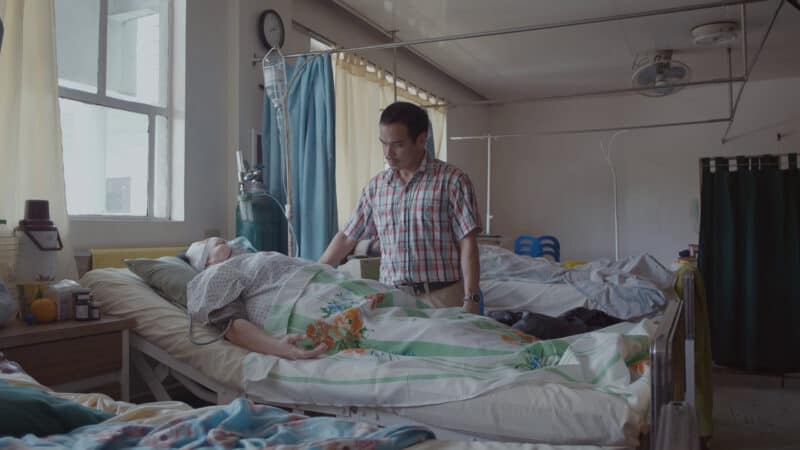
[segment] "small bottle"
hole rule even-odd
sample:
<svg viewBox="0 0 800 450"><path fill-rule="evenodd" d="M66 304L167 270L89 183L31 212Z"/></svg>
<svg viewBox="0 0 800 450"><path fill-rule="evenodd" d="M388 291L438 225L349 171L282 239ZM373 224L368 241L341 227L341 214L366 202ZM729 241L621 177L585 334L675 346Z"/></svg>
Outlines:
<svg viewBox="0 0 800 450"><path fill-rule="evenodd" d="M88 304L89 308L89 320L100 320L100 309L96 302L95 303L93 299L90 299Z"/></svg>
<svg viewBox="0 0 800 450"><path fill-rule="evenodd" d="M74 316L75 320L81 321L85 321L90 320L90 298L89 294L79 293L75 295L75 312Z"/></svg>

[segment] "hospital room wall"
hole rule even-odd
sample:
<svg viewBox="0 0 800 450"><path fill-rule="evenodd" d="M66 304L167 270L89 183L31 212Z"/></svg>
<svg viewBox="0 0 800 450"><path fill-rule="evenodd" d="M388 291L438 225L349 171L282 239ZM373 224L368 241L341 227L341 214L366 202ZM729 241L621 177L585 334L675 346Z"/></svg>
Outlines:
<svg viewBox="0 0 800 450"><path fill-rule="evenodd" d="M263 92L258 85L263 82L261 71L249 63L253 55L264 56L265 50L258 39L257 28L259 15L266 9L274 9L280 14L285 26L286 37L283 49L285 53L305 52L309 47L309 35L293 27L293 20L343 48L387 41L386 37L333 2L314 0L238 0L229 4L231 22L229 28L235 30L230 41L237 45L229 51L238 62L231 65L233 82L228 88L228 101L236 103L229 105L228 126L232 133L228 138L226 163L229 168L226 183L227 198L226 209L225 234L230 236L235 232L236 186L234 149L242 149L249 160L252 151L251 138L254 132L261 133L263 112ZM400 77L407 78L423 88L450 101L469 101L481 99L477 94L406 50L400 49L397 53L397 66ZM488 130L487 107L464 108L451 112L447 122L454 124L448 132L462 134L474 132L478 124ZM386 68L392 68L394 56L392 50L369 51L361 55ZM470 167L470 150L480 152L481 145L467 145L456 157L464 162L465 167ZM375 151L381 151L376 145ZM474 171L480 173L481 168Z"/></svg>
<svg viewBox="0 0 800 450"><path fill-rule="evenodd" d="M232 235L234 231L235 194L236 190L234 153L237 148L250 152L251 130L261 130L263 92L258 86L261 81L261 72L251 64L252 54L263 55L264 50L258 39L257 24L260 13L266 9L276 9L285 21L287 36L284 48L287 52L305 51L308 47L308 36L292 29L293 17L307 26L320 28L318 32L345 46L380 40L382 36L364 24L326 2L309 3L289 0L244 0L225 2L213 0L192 0L187 2L186 21L186 72L184 221L100 219L72 219L70 232L76 250L105 247L179 245L212 234ZM446 99L475 100L476 94L402 50L398 55L398 72ZM487 127L486 108L469 108L453 114L457 123L467 126L477 123ZM370 59L387 66L391 64L391 51L381 55L371 55Z"/></svg>
<svg viewBox="0 0 800 450"><path fill-rule="evenodd" d="M389 38L369 26L331 1L307 0L295 0L293 4L294 20L340 46L347 47L361 46L367 43L388 42ZM406 49L398 49L396 53L398 76L411 81L418 86L452 103L461 103L484 99L467 86L460 83L428 62L421 59ZM480 176L484 171L483 157L485 145L477 141L455 143L448 142L447 160L466 171L475 183L480 199L484 199L485 185L484 180ZM488 107L484 106L450 108L447 112L447 136L458 136L485 133L489 130ZM395 54L393 50L374 50L358 54L389 70L393 69ZM307 41L308 37L293 30L298 39ZM381 150L376 146L375 152ZM347 162L337 161L341 164Z"/></svg>
<svg viewBox="0 0 800 450"><path fill-rule="evenodd" d="M700 157L792 152L797 150L800 139L800 77L749 82L745 90L731 135L734 139L725 145L720 142L727 123L636 130L618 135L613 144L612 157L617 174L620 257L648 251L664 263L674 261L678 251L699 240L699 174L698 161ZM614 257L614 239L611 173L601 154L601 139L607 147L613 132L556 135L499 141L496 145L492 200L495 231L509 238L524 234L553 234L561 240L563 260ZM665 98L651 99L635 96L496 107L491 110L492 133L530 132L534 130L575 129L727 117L727 87L687 90ZM788 135L779 142L775 137L778 132Z"/></svg>

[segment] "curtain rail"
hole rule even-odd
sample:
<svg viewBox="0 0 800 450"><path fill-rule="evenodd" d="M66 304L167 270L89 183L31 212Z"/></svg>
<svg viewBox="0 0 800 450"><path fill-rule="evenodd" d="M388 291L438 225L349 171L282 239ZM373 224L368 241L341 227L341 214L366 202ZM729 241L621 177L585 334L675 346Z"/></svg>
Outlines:
<svg viewBox="0 0 800 450"><path fill-rule="evenodd" d="M758 169L764 167L777 167L783 170L792 170L800 168L800 153L795 152L787 153L752 155L722 156L714 157L704 157L699 159L700 167L706 169L718 169L721 167L727 167L730 172L732 166L737 168L733 171ZM766 157L776 158L779 162L761 162L757 159ZM790 160L792 157L796 158L795 165L790 165ZM745 159L745 163L741 165L737 164L740 158ZM718 164L716 161L723 158L724 163ZM787 162L784 165L783 161Z"/></svg>

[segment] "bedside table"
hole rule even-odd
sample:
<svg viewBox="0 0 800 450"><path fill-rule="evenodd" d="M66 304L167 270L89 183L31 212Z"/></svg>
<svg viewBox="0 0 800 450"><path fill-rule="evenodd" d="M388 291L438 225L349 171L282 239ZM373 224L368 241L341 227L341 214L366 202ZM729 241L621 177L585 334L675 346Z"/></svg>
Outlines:
<svg viewBox="0 0 800 450"><path fill-rule="evenodd" d="M26 372L41 383L59 392L100 392L124 401L129 401L129 330L135 326L135 319L123 319L110 316L94 321L65 321L29 326L18 320L12 320L4 328L0 328L0 349L9 360L19 363Z"/></svg>

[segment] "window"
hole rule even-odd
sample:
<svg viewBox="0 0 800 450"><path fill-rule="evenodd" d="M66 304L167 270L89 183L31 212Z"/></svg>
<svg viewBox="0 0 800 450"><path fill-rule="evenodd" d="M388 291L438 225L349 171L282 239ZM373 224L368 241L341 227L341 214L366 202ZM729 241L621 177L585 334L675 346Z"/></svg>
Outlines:
<svg viewBox="0 0 800 450"><path fill-rule="evenodd" d="M68 214L72 216L133 216L175 219L175 210L182 211L182 198L171 198L172 183L183 183L183 173L172 169L172 142L177 141L171 134L171 112L175 110L171 96L172 48L174 4L173 0L55 0L56 36L63 150ZM183 149L176 150L182 160Z"/></svg>

